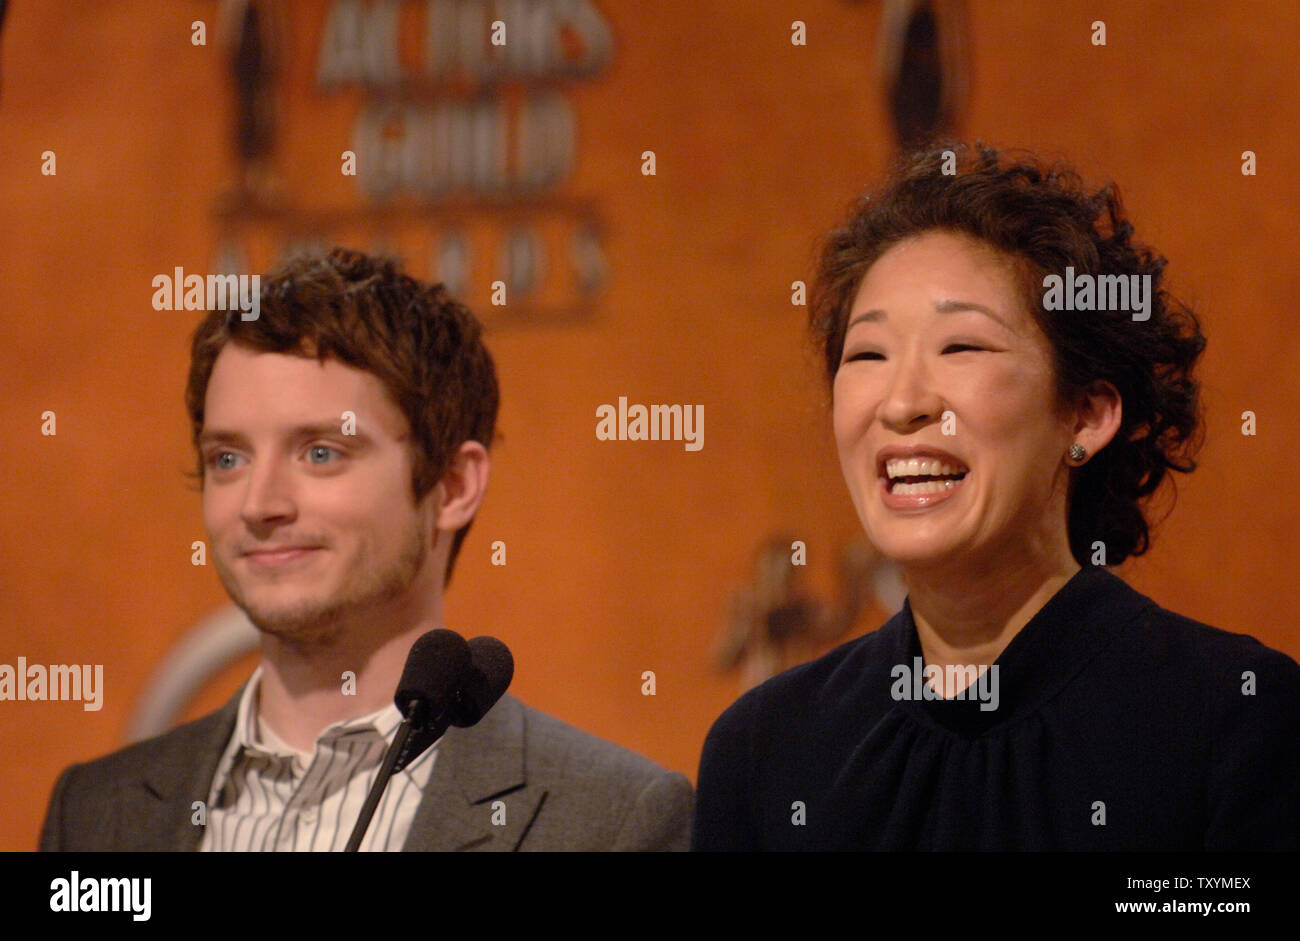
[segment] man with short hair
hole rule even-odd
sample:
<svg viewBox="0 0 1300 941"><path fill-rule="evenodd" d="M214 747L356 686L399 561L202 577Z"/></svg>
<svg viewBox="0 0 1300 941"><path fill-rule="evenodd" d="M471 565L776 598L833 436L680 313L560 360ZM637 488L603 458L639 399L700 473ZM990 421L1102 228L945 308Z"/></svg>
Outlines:
<svg viewBox="0 0 1300 941"><path fill-rule="evenodd" d="M240 692L220 712L63 773L56 785L40 840L44 850L341 850L402 717L392 701L409 650L417 637L442 625L442 595L462 541L484 496L498 403L495 371L475 317L443 291L402 274L394 262L336 248L330 254L294 258L264 280L257 319L212 310L195 331L187 396L213 562L229 595L262 633L262 662ZM523 705L507 694L473 728L453 728L392 779L367 831L361 850L686 850L693 792L683 776Z"/></svg>

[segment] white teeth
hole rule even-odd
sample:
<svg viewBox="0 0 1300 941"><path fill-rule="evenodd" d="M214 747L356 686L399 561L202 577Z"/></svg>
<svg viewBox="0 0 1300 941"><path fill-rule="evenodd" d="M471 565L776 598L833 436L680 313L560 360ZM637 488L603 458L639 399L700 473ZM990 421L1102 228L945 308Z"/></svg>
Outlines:
<svg viewBox="0 0 1300 941"><path fill-rule="evenodd" d="M886 472L889 478L893 478L905 476L925 476L954 475L967 472L966 467L959 465L950 465L935 459L923 459L891 460L886 462Z"/></svg>
<svg viewBox="0 0 1300 941"><path fill-rule="evenodd" d="M910 484L904 483L896 483L890 489L891 494L898 495L938 494L952 489L958 485L958 481L949 480L945 481L933 481Z"/></svg>

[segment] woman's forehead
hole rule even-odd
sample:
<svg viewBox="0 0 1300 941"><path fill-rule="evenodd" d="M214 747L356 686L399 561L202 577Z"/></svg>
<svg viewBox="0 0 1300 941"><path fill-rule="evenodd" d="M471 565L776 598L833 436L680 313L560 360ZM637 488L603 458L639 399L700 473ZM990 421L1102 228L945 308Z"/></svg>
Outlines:
<svg viewBox="0 0 1300 941"><path fill-rule="evenodd" d="M848 321L888 322L892 306L920 302L937 314L973 313L986 315L1012 333L1023 334L1033 321L1027 306L1025 272L1017 258L973 237L945 232L928 232L892 245L866 270L858 286Z"/></svg>

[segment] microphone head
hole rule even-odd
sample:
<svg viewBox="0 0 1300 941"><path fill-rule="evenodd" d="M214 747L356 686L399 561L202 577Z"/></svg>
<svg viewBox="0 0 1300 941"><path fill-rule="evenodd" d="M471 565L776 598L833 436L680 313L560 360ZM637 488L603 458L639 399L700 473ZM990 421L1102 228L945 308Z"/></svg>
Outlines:
<svg viewBox="0 0 1300 941"><path fill-rule="evenodd" d="M469 645L458 633L445 629L436 629L419 637L411 647L394 699L396 706L415 728L419 728L443 714L455 702L457 690L472 667Z"/></svg>
<svg viewBox="0 0 1300 941"><path fill-rule="evenodd" d="M471 639L468 643L471 666L461 685L460 694L450 708L449 717L452 724L461 727L471 726L478 722L496 703L507 689L513 677L514 664L512 655L504 643L493 637L484 636Z"/></svg>

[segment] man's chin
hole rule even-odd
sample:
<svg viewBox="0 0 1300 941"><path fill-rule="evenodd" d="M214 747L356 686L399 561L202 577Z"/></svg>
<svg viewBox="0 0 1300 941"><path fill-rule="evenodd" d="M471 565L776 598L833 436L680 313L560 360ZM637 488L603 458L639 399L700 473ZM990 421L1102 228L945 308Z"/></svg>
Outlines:
<svg viewBox="0 0 1300 941"><path fill-rule="evenodd" d="M334 641L343 631L343 619L341 610L319 608L291 610L243 607L244 612L252 624L261 632L292 646L319 646Z"/></svg>

